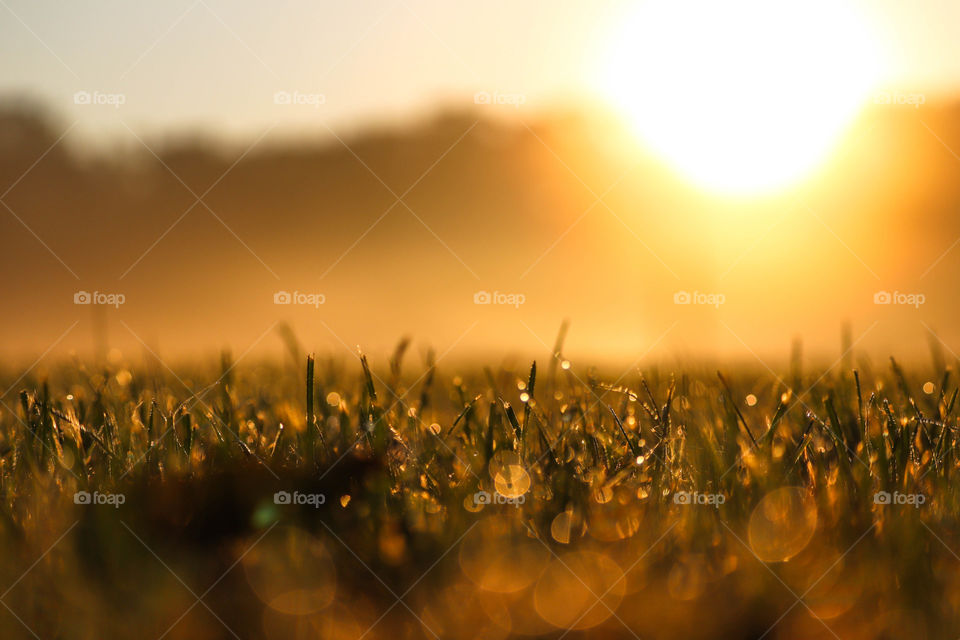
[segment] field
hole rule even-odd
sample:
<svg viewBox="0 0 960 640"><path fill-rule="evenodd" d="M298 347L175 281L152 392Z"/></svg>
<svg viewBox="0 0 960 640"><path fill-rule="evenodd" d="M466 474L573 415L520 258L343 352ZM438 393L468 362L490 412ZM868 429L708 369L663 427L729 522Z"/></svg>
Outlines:
<svg viewBox="0 0 960 640"><path fill-rule="evenodd" d="M957 381L949 367L839 366L829 370L706 369L634 369L619 377L564 359L560 342L553 357L521 368L416 364L402 343L388 363L297 356L297 362L234 363L229 355L201 366L58 363L41 378L6 376L0 431L0 600L3 638L511 638L948 638L960 630L960 594Z"/></svg>

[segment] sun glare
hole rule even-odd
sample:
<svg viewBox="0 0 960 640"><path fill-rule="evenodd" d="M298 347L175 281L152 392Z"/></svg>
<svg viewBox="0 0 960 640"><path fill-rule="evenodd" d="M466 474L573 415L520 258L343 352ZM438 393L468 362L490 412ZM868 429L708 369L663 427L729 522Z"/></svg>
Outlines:
<svg viewBox="0 0 960 640"><path fill-rule="evenodd" d="M602 63L601 89L632 124L640 138L668 162L699 183L716 190L732 192L759 192L773 190L803 178L821 163L845 127L854 118L875 86L880 65L865 20L840 2L779 3L762 0L734 0L730 2L653 0L640 5L623 23Z"/></svg>

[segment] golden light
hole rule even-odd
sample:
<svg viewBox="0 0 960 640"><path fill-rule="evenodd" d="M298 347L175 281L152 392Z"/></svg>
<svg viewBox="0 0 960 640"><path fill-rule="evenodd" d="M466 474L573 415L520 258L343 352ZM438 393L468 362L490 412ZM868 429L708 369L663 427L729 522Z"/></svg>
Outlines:
<svg viewBox="0 0 960 640"><path fill-rule="evenodd" d="M842 5L844 0L786 3L752 0L673 2L669 0L652 0L641 5L622 24L603 60L599 88L624 114L643 142L676 168L707 188L730 192L767 192L803 178L820 164L876 86L881 66L865 17Z"/></svg>
<svg viewBox="0 0 960 640"><path fill-rule="evenodd" d="M761 561L768 563L788 561L806 548L816 532L818 521L817 503L807 490L799 487L781 487L766 494L752 512L748 527L748 538L751 550Z"/></svg>

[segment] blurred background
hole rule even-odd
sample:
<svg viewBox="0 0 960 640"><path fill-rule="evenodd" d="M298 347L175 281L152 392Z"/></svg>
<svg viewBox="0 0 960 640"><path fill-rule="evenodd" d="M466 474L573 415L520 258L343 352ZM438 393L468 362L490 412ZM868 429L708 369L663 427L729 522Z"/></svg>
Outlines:
<svg viewBox="0 0 960 640"><path fill-rule="evenodd" d="M2 0L0 6L0 356L28 363L42 355L199 357L228 345L238 355L279 352L289 330L308 348L336 354L357 349L385 355L403 335L452 359L549 352L563 320L570 320L567 355L617 363L678 357L778 362L800 342L806 357L832 363L846 350L911 360L960 350L956 281L960 273L960 61L956 39L960 5L954 2L723 3L494 1L475 6L416 0L341 3L196 0L157 2Z"/></svg>

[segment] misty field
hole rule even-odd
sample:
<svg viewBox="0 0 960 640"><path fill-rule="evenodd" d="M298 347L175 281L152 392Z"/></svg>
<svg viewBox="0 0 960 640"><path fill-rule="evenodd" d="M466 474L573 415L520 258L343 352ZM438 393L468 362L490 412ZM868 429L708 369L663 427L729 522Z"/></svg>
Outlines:
<svg viewBox="0 0 960 640"><path fill-rule="evenodd" d="M960 629L957 378L949 366L902 368L895 363L828 370L706 369L669 371L647 367L612 375L563 358L561 347L534 365L447 367L408 353L404 342L389 361L318 359L294 352L287 362L234 363L226 353L220 362L169 368L161 364L59 362L42 377L6 378L0 428L0 618L3 638L484 638L949 638Z"/></svg>

